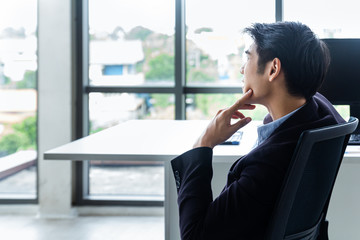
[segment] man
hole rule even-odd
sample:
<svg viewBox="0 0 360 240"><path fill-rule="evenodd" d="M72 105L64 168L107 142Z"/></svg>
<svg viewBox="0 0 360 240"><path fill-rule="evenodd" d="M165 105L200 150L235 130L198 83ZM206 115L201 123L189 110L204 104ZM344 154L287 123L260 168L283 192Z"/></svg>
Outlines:
<svg viewBox="0 0 360 240"><path fill-rule="evenodd" d="M178 199L180 222L180 230L182 239L263 239L267 225L283 180L300 134L305 130L343 122L344 121L327 100L321 95L316 93L323 81L329 64L329 53L325 44L315 36L313 32L306 26L300 23L288 22L267 24L256 24L244 30L254 39L253 43L246 52L248 59L242 68L241 72L244 76L244 95L232 106L219 112L196 142L193 149L172 160L172 166L178 190ZM212 168L212 149L250 121L250 117L246 117L238 110L245 109L254 109L254 104L262 104L268 109L269 114L264 120L264 125L258 128L258 145L249 153L235 162L229 171L226 185L221 194L213 200L211 188ZM233 124L229 121L233 118L239 120Z"/></svg>

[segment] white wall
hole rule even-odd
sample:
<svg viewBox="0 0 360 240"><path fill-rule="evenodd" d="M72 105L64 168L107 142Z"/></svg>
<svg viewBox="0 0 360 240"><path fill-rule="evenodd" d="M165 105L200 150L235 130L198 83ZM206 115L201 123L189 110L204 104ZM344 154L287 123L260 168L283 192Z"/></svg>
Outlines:
<svg viewBox="0 0 360 240"><path fill-rule="evenodd" d="M39 112L38 118L39 156L38 168L39 170L39 217L69 217L73 215L71 204L72 174L71 162L67 161L51 161L43 159L43 152L71 141L71 131L72 127L71 122L72 96L71 51L71 0L39 0L38 36L39 42L39 50L38 54L39 64L38 76Z"/></svg>

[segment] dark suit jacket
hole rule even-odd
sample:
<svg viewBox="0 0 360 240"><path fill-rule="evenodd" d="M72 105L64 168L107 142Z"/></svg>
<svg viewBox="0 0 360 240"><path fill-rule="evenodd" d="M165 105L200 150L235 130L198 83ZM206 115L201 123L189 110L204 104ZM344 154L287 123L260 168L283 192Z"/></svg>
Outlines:
<svg viewBox="0 0 360 240"><path fill-rule="evenodd" d="M329 102L321 94L317 94L275 130L270 137L249 153L235 162L229 171L226 185L221 193L217 198L213 199L211 187L212 171L212 149L204 147L193 149L177 157L171 162L178 190L178 201L180 221L180 230L182 239L208 240L213 239L223 240L228 239L263 239L266 228L290 161L299 137L304 130L316 128L339 123L344 121ZM272 121L268 115L263 122Z"/></svg>

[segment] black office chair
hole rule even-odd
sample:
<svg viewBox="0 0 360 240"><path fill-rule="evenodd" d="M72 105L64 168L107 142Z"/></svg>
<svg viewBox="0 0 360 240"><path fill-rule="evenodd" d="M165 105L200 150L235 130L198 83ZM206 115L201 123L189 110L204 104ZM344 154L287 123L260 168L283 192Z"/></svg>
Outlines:
<svg viewBox="0 0 360 240"><path fill-rule="evenodd" d="M326 220L326 214L332 191L339 168L351 133L356 129L358 122L357 118L351 117L349 122L306 131L301 134L286 176L267 230L266 240L294 240L300 239L304 240L323 239L328 239L327 230L328 223Z"/></svg>

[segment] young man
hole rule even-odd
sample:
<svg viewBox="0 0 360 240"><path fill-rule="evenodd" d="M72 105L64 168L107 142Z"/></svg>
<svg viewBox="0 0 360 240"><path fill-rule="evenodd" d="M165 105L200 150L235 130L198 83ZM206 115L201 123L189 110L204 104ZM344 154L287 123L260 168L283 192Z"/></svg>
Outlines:
<svg viewBox="0 0 360 240"><path fill-rule="evenodd" d="M193 149L177 157L171 162L178 190L178 199L180 222L180 230L182 239L263 239L269 218L271 214L286 171L299 137L304 130L316 128L338 123L345 122L327 100L321 95L316 93L323 81L330 61L327 47L308 27L300 23L288 22L267 24L256 24L244 30L254 39L252 46L245 52L248 58L241 71L244 76L244 95L233 106L219 111L195 144ZM255 108L253 104L262 104L268 109L269 114L264 120L264 124L258 128L258 145L249 153L235 162L229 171L226 185L221 194L213 200L211 188L212 168L212 149L252 120L244 115L238 110ZM229 123L232 118L240 119L234 124Z"/></svg>

